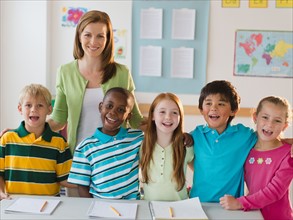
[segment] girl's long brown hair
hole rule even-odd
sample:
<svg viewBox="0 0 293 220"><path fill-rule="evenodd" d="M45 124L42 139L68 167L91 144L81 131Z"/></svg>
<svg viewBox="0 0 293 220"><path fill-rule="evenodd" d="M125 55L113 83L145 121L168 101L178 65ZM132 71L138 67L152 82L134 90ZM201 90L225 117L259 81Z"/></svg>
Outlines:
<svg viewBox="0 0 293 220"><path fill-rule="evenodd" d="M178 126L174 131L172 138L173 156L173 172L172 179L176 181L177 185L177 190L180 191L184 187L185 183L184 163L186 151L183 141L183 107L181 102L177 96L171 93L160 93L154 100L150 107L149 112L146 131L145 130L145 135L144 140L142 144L142 152L140 161L140 165L142 178L142 182L149 183L150 179L148 173L151 161L153 160L153 154L155 146L157 139L157 135L156 126L153 117L154 111L157 105L163 100L169 100L173 101L177 105L179 109L180 119Z"/></svg>

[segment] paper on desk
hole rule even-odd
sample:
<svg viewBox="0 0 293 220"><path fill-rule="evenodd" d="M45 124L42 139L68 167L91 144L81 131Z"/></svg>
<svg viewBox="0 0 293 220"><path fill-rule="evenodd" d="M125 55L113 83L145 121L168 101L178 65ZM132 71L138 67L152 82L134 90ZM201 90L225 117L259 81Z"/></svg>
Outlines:
<svg viewBox="0 0 293 220"><path fill-rule="evenodd" d="M55 209L61 201L59 200L48 199L28 198L18 198L10 204L5 210L5 213L18 213L25 214L23 213L32 214L51 215ZM43 210L41 210L43 206L46 201L48 201L47 202Z"/></svg>
<svg viewBox="0 0 293 220"><path fill-rule="evenodd" d="M164 219L168 219L195 220L207 220L208 218L202 208L200 201L198 197L195 197L195 198L177 201L172 202L164 201L151 201L149 204L150 209L153 220ZM169 208L172 208L173 216L171 217L170 215Z"/></svg>
<svg viewBox="0 0 293 220"><path fill-rule="evenodd" d="M101 201L93 201L90 206L87 215L93 217L105 218L114 219L112 218L121 219L136 219L137 207L137 203L117 203ZM121 215L122 216L119 216L110 208L111 206L118 211Z"/></svg>

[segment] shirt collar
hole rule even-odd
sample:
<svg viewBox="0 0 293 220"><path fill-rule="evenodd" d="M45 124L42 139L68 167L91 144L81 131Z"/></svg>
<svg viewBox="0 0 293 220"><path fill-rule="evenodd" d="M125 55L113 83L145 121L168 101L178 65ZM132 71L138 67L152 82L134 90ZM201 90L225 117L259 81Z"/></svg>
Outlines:
<svg viewBox="0 0 293 220"><path fill-rule="evenodd" d="M50 127L48 123L46 121L45 126L45 127L44 131L42 135L42 139L43 139L48 142L51 142L52 137L54 136L53 133L53 132ZM26 136L30 134L32 134L26 130L25 125L25 121L22 121L19 127L17 129L13 130L18 133L19 137L21 137L21 138Z"/></svg>
<svg viewBox="0 0 293 220"><path fill-rule="evenodd" d="M173 147L172 149L172 143L171 143L167 146L164 148L161 146L156 142L155 145L155 150L156 150L161 152L162 150L167 151L172 151Z"/></svg>
<svg viewBox="0 0 293 220"><path fill-rule="evenodd" d="M223 133L230 133L237 132L238 128L237 130L237 126L233 126L230 124L229 123L226 129L225 129ZM210 128L207 124L205 126L204 124L203 131L205 133L207 133L212 131L217 132L216 129L214 129Z"/></svg>
<svg viewBox="0 0 293 220"><path fill-rule="evenodd" d="M128 132L126 131L128 130L122 127L120 127L119 132L114 136L109 135L102 132L101 129L103 128L99 127L101 128L97 128L95 134L94 132L94 137L99 139L102 143L107 143L111 141L122 139L126 137Z"/></svg>

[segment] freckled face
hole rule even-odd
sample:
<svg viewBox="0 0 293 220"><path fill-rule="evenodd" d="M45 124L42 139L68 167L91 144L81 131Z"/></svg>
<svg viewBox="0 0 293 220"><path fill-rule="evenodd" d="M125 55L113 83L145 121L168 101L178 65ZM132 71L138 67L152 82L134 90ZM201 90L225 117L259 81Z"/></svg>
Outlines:
<svg viewBox="0 0 293 220"><path fill-rule="evenodd" d="M231 107L230 102L222 98L223 97L219 94L212 94L208 96L207 96L205 100L203 102L202 110L200 110L205 120L211 129L216 129L219 134L223 132L226 128L227 126L227 122L230 116L234 116L235 114L236 113L231 110Z"/></svg>
<svg viewBox="0 0 293 220"><path fill-rule="evenodd" d="M154 119L157 128L157 132L168 133L173 133L176 128L178 127L180 120L180 112L178 107L174 101L167 99L165 99L158 103L154 110L153 117L153 121Z"/></svg>
<svg viewBox="0 0 293 220"><path fill-rule="evenodd" d="M86 26L83 31L80 35L80 40L85 56L93 57L97 57L101 55L105 48L107 41L107 28L106 24L101 23L97 22L98 23L91 23Z"/></svg>

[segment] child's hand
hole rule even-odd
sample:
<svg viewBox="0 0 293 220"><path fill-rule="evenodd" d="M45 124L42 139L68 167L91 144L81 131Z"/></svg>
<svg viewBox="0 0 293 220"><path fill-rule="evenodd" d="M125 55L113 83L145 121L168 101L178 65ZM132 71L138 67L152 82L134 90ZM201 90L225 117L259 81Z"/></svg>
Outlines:
<svg viewBox="0 0 293 220"><path fill-rule="evenodd" d="M12 199L9 194L3 193L5 192L0 192L0 200L5 199Z"/></svg>
<svg viewBox="0 0 293 220"><path fill-rule="evenodd" d="M9 130L11 130L7 128L3 130L0 132L0 139L4 134L5 133Z"/></svg>
<svg viewBox="0 0 293 220"><path fill-rule="evenodd" d="M193 146L194 142L193 138L192 137L189 133L184 133L183 136L184 134L183 140L184 138L184 146L186 147Z"/></svg>
<svg viewBox="0 0 293 220"><path fill-rule="evenodd" d="M139 129L143 131L144 132L146 132L147 124L147 117L144 117L142 121L139 126Z"/></svg>
<svg viewBox="0 0 293 220"><path fill-rule="evenodd" d="M231 210L235 210L244 208L242 206L242 205L237 199L230 195L225 195L225 196L220 198L220 204L224 209Z"/></svg>

